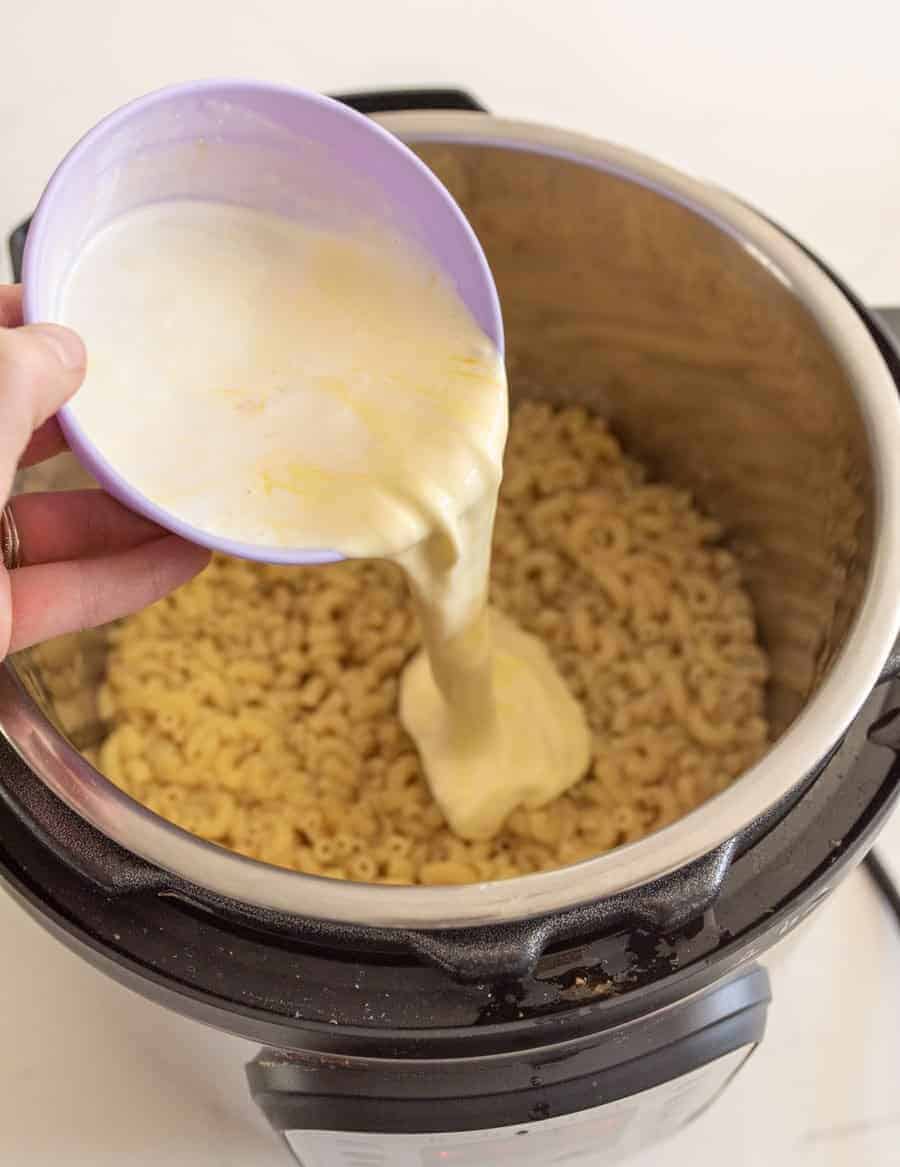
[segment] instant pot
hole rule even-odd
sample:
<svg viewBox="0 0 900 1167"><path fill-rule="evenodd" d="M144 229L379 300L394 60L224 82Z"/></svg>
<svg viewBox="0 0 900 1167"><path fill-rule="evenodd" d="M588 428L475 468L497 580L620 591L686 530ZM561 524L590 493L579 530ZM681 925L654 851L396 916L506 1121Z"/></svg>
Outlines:
<svg viewBox="0 0 900 1167"><path fill-rule="evenodd" d="M626 445L665 479L689 487L704 510L721 520L743 568L772 665L769 704L774 743L763 759L713 800L648 838L562 870L468 887L380 887L320 879L258 863L192 837L140 807L94 770L63 733L27 655L6 663L0 679L0 876L10 893L60 940L117 980L172 1009L257 1042L264 1048L246 1070L254 1098L304 1167L612 1163L681 1126L717 1098L764 1037L773 952L866 854L898 797L900 658L892 649L900 626L900 361L884 328L827 269L783 232L729 196L617 147L561 131L495 119L462 92L345 97L403 138L437 172L463 207L486 249L504 306L512 394L584 403L606 414ZM27 224L11 240L18 263Z"/></svg>

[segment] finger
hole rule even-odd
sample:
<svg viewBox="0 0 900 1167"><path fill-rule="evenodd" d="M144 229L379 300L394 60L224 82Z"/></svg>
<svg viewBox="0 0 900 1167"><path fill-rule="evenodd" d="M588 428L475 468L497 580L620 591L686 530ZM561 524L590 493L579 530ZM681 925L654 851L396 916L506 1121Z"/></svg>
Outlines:
<svg viewBox="0 0 900 1167"><path fill-rule="evenodd" d="M7 651L13 652L59 635L101 625L138 610L158 600L202 570L210 559L210 552L173 536L167 536L117 554L90 559L23 567L8 574L12 619L12 631Z"/></svg>
<svg viewBox="0 0 900 1167"><path fill-rule="evenodd" d="M24 494L16 497L11 505L20 540L20 556L23 565L35 565L109 554L160 539L166 534L160 527L130 511L101 490L88 490Z"/></svg>
<svg viewBox="0 0 900 1167"><path fill-rule="evenodd" d="M9 328L17 327L22 324L22 292L21 285L0 285L0 327Z"/></svg>
<svg viewBox="0 0 900 1167"><path fill-rule="evenodd" d="M29 441L25 451L19 461L19 467L26 467L46 460L61 452L67 448L67 444L57 419L52 417L36 430Z"/></svg>
<svg viewBox="0 0 900 1167"><path fill-rule="evenodd" d="M66 442L57 421L52 417L33 434L24 454L19 462L19 466L29 466L48 459L66 448ZM0 327L13 328L22 325L22 285L0 285Z"/></svg>
<svg viewBox="0 0 900 1167"><path fill-rule="evenodd" d="M44 424L75 391L83 379L86 362L84 346L76 334L58 325L44 324L0 330L0 489L8 493L14 471L34 431Z"/></svg>

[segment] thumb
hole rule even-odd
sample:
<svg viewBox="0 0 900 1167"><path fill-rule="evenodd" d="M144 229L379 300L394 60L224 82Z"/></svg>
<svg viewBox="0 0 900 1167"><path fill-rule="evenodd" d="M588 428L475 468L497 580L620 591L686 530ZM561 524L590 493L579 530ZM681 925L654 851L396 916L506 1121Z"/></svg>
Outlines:
<svg viewBox="0 0 900 1167"><path fill-rule="evenodd" d="M5 501L17 465L33 432L57 411L82 383L86 366L86 353L82 340L71 330L55 324L36 324L12 329L0 329L0 490Z"/></svg>

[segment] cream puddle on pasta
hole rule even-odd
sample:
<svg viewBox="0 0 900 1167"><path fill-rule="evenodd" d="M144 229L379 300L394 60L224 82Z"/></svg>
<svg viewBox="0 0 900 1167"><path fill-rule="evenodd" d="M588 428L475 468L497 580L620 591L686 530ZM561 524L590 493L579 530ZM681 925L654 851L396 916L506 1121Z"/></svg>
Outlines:
<svg viewBox="0 0 900 1167"><path fill-rule="evenodd" d="M392 559L405 571L416 598L424 648L407 666L400 685L400 716L417 745L433 795L457 836L488 839L518 807L540 808L583 777L592 745L584 713L540 641L486 606L491 545L507 428L507 388L502 361L445 278L425 257L371 231L352 236L313 231L293 221L234 206L174 201L134 212L101 231L80 257L64 287L59 319L83 333L91 356L87 378L73 405L74 413L111 465L154 502L205 531L264 546L334 548L347 556Z"/></svg>

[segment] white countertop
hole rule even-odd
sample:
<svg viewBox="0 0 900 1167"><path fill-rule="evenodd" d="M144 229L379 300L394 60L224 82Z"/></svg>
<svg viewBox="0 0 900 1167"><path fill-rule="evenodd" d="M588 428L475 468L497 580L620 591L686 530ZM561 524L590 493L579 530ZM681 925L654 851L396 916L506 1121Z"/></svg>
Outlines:
<svg viewBox="0 0 900 1167"><path fill-rule="evenodd" d="M563 125L627 144L739 192L817 250L871 303L900 303L900 8L875 0L832 6L760 0L748 8L709 2L623 4L613 0L346 0L332 5L273 0L254 5L226 0L157 0L151 3L11 1L0 9L0 153L0 236L29 214L54 164L77 136L107 111L146 90L191 76L256 75L329 91L410 85L466 86L497 113ZM246 1096L242 1065L254 1048L167 1013L108 981L49 938L5 897L0 897L3 960L0 969L0 1164L12 1166L283 1167L290 1161ZM737 1083L710 1112L665 1147L669 1164L816 1167L900 1165L900 934L861 871L823 909L787 971L775 980L768 1038ZM900 818L893 819L880 846L900 875ZM660 1161L651 1153L638 1167Z"/></svg>
<svg viewBox="0 0 900 1167"><path fill-rule="evenodd" d="M255 1054L255 1046L183 1019L113 983L59 945L7 898L0 894L0 921L4 954L0 976L0 1082L0 1164L9 1167L290 1167L291 1159L250 1100L242 1065ZM656 1152L648 1151L631 1163L636 1167L683 1167L860 1167L900 1166L900 932L877 898L865 874L859 870L822 908L785 968L772 978L774 994L766 1039L725 1095L703 1116ZM891 846L900 855L900 817L891 823Z"/></svg>

